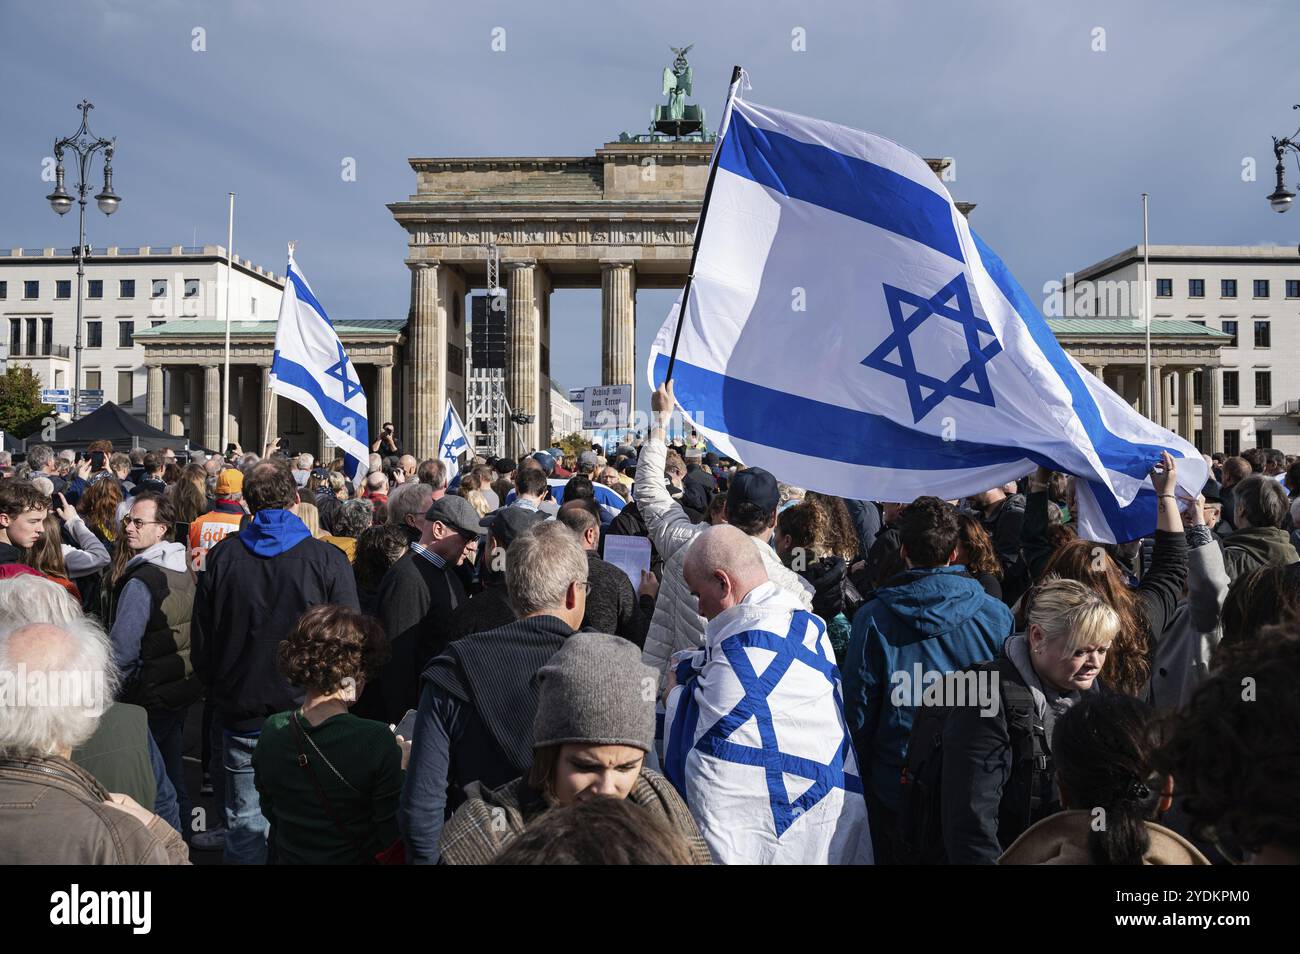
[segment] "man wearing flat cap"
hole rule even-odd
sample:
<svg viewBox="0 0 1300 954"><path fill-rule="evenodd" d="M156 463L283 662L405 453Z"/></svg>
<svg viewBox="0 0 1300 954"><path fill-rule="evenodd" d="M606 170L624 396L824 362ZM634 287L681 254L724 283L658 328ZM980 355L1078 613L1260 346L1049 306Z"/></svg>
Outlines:
<svg viewBox="0 0 1300 954"><path fill-rule="evenodd" d="M421 522L421 539L386 572L380 584L377 599L378 611L393 653L376 684L366 689L364 711L367 716L395 723L418 703L420 674L432 657L440 653L450 639L448 623L453 612L468 599L455 568L464 558L473 560L478 538L480 517L472 505L460 495L448 495L433 501Z"/></svg>
<svg viewBox="0 0 1300 954"><path fill-rule="evenodd" d="M484 588L457 608L452 614L448 627L451 641L476 633L485 632L512 622L517 618L510 604L505 579L506 552L514 540L533 526L548 519L546 513L521 507L503 507L483 517L479 524L487 532L486 551L482 555L480 577Z"/></svg>

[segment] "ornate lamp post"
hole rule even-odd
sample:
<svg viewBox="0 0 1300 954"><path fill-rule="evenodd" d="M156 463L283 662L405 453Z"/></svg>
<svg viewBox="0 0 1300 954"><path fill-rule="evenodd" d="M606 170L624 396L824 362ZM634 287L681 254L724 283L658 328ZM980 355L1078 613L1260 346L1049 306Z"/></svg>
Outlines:
<svg viewBox="0 0 1300 954"><path fill-rule="evenodd" d="M1286 189L1284 177L1284 156L1287 148L1300 155L1300 129L1290 137L1282 138L1273 137L1273 149L1276 160L1276 189L1268 198L1272 209L1279 213L1285 213L1290 207L1295 194ZM1295 105L1292 109L1300 109L1300 105Z"/></svg>
<svg viewBox="0 0 1300 954"><path fill-rule="evenodd" d="M72 415L74 420L80 416L80 397L81 383L84 265L87 249L85 242L85 214L87 197L90 187L86 179L95 153L104 150L104 188L95 198L101 212L108 216L117 210L121 200L113 191L111 164L116 141L96 137L88 130L88 112L94 105L84 99L78 107L82 113L80 128L73 135L56 141L54 151L57 162L55 189L47 198L55 212L62 216L70 210L74 200L65 188L64 152L70 150L75 154L78 164L77 196L76 200L80 207L79 218L79 241L77 247L77 298L74 379L72 393Z"/></svg>

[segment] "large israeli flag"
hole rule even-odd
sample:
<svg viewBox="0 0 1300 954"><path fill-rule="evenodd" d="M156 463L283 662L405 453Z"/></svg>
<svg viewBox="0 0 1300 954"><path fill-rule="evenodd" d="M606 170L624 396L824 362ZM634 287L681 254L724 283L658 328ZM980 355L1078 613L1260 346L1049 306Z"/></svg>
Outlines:
<svg viewBox="0 0 1300 954"><path fill-rule="evenodd" d="M715 153L716 176L702 234L674 372L675 395L687 417L724 452L793 484L841 496L905 502L925 493L952 500L1022 477L1039 464L1079 476L1077 496L1080 535L1106 543L1132 539L1155 530L1156 500L1147 474L1165 449L1179 459L1179 490L1195 497L1206 479L1206 464L1192 445L1145 418L1064 352L1037 308L996 254L976 236L927 162L897 144L869 133L732 98ZM664 380L678 318L676 305L653 345L648 369L652 387Z"/></svg>
<svg viewBox="0 0 1300 954"><path fill-rule="evenodd" d="M469 441L463 424L452 401L448 398L440 437L438 455L446 464L448 484L459 476L459 455L469 450Z"/></svg>
<svg viewBox="0 0 1300 954"><path fill-rule="evenodd" d="M345 471L358 490L367 474L369 455L367 401L355 367L349 360L332 323L297 266L291 248L288 261L285 287L280 307L272 369L271 390L301 405L310 412L324 432L346 454Z"/></svg>

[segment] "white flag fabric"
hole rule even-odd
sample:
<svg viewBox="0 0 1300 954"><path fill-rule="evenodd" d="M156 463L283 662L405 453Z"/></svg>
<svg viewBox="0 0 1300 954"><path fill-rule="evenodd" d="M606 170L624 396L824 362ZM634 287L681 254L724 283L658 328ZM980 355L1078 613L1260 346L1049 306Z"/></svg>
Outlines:
<svg viewBox="0 0 1300 954"><path fill-rule="evenodd" d="M668 696L664 727L664 773L683 797L718 863L871 864L873 855L862 783L844 716L841 680L824 622L804 609L794 595L767 581L707 624L704 647L677 666L679 684Z"/></svg>
<svg viewBox="0 0 1300 954"><path fill-rule="evenodd" d="M369 453L367 402L356 368L350 361L332 323L299 270L291 251L288 259L285 288L280 307L272 368L271 391L294 401L309 411L323 431L345 454L345 472L359 490L368 471Z"/></svg>
<svg viewBox="0 0 1300 954"><path fill-rule="evenodd" d="M725 453L796 485L844 497L907 502L924 493L954 500L1022 477L1038 464L1076 475L1079 535L1102 542L1128 541L1155 531L1156 501L1148 473L1165 449L1178 459L1178 490L1194 498L1207 478L1205 461L1191 444L1142 416L1061 349L1041 313L997 256L976 236L927 162L895 143L863 131L735 99L731 101L715 151L716 176L702 232L673 375L676 398L689 420ZM648 371L652 388L665 379L679 309L675 305L652 347Z"/></svg>
<svg viewBox="0 0 1300 954"><path fill-rule="evenodd" d="M452 401L448 397L439 444L439 455L446 465L448 485L459 476L459 455L469 450L469 441L463 424Z"/></svg>

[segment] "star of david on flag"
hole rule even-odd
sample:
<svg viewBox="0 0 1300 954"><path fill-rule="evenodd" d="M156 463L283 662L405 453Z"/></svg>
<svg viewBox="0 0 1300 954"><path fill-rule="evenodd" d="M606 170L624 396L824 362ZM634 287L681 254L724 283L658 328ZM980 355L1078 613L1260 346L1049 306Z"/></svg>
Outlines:
<svg viewBox="0 0 1300 954"><path fill-rule="evenodd" d="M906 384L914 422L919 422L947 397L959 398L992 407L995 403L984 365L1002 350L990 324L974 314L964 275L959 275L928 299L888 284L883 285L893 331L872 354L862 360L862 364L904 380ZM969 358L948 378L944 380L918 370L912 336L932 316L946 318L960 324ZM903 318L902 307L906 304L916 308L907 318ZM889 362L888 357L893 351L899 354L899 363ZM980 334L993 338L991 342L981 345ZM973 386L966 386L966 381L973 378ZM945 304L955 298L955 305Z"/></svg>
<svg viewBox="0 0 1300 954"><path fill-rule="evenodd" d="M273 394L279 394L297 403L309 411L323 432L345 455L345 472L359 490L368 470L369 438L366 396L355 366L349 359L333 324L297 266L291 246L278 319L270 388Z"/></svg>
<svg viewBox="0 0 1300 954"><path fill-rule="evenodd" d="M1149 475L1167 450L1177 460L1177 496L1193 500L1204 484L1207 468L1197 448L1139 413L1065 352L1039 309L998 256L974 233L930 163L896 143L863 131L745 101L736 83L727 102L714 152L710 189L699 219L689 292L674 306L651 348L647 371L652 388L664 382L672 358L675 397L689 422L721 452L797 486L852 499L910 501L921 495L958 499L1019 479L1040 466L1075 475L1079 536L1099 542L1128 541L1154 532L1157 500Z"/></svg>
<svg viewBox="0 0 1300 954"><path fill-rule="evenodd" d="M447 402L439 444L439 456L446 464L449 484L459 476L459 456L470 449L469 441L463 424L450 397Z"/></svg>

